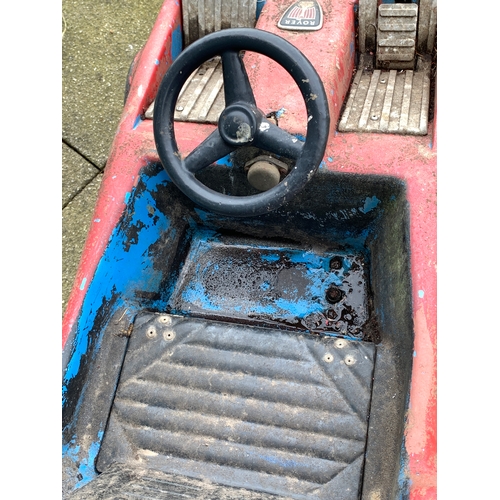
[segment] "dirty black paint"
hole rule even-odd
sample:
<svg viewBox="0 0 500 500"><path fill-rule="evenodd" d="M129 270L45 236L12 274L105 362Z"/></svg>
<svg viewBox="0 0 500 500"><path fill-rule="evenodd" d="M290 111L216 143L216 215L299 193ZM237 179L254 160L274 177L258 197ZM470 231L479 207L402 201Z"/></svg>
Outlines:
<svg viewBox="0 0 500 500"><path fill-rule="evenodd" d="M273 326L317 333L327 333L363 339L363 325L369 319L367 275L364 257L351 251L341 255L332 255L332 251L317 252L297 246L283 246L279 243L265 242L244 238L222 236L216 232L200 232L195 236L176 288L169 302L169 310L175 313L222 319L228 321L242 321L248 324ZM337 256L343 264L341 268L334 272L330 271L330 262ZM336 293L336 297L327 297Z"/></svg>

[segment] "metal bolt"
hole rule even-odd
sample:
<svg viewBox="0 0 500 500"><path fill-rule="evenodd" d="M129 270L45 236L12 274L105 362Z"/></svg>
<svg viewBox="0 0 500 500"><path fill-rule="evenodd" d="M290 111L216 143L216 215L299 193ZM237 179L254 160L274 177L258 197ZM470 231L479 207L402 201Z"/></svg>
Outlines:
<svg viewBox="0 0 500 500"><path fill-rule="evenodd" d="M379 119L380 117L378 116L380 115L374 114L371 116L371 120L374 121L380 120Z"/></svg>
<svg viewBox="0 0 500 500"><path fill-rule="evenodd" d="M327 290L325 296L327 301L332 304L338 303L343 297L344 293L341 289L334 285L330 285L330 286Z"/></svg>
<svg viewBox="0 0 500 500"><path fill-rule="evenodd" d="M386 83L386 79L384 78L380 80L380 83L385 84Z"/></svg>
<svg viewBox="0 0 500 500"><path fill-rule="evenodd" d="M340 270L342 267L342 258L338 256L335 257L330 260L330 270Z"/></svg>
<svg viewBox="0 0 500 500"><path fill-rule="evenodd" d="M184 107L183 109L183 106L177 106L176 109L176 111L183 111Z"/></svg>
<svg viewBox="0 0 500 500"><path fill-rule="evenodd" d="M156 330L154 326L150 326L147 331L146 334L148 338L152 338L156 337Z"/></svg>

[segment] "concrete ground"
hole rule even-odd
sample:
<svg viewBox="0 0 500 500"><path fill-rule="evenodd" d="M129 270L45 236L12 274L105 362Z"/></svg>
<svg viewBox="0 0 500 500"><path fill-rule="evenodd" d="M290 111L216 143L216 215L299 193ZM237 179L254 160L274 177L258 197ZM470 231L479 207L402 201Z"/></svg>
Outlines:
<svg viewBox="0 0 500 500"><path fill-rule="evenodd" d="M62 0L62 7L62 312L64 313L88 230L104 169L123 107L125 83L131 61L147 40L163 0Z"/></svg>

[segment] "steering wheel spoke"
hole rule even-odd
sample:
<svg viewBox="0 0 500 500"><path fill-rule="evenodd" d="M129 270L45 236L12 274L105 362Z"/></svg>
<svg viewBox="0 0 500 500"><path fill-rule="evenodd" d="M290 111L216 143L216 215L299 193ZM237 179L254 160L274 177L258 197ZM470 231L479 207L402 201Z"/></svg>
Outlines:
<svg viewBox="0 0 500 500"><path fill-rule="evenodd" d="M248 77L243 60L240 56L239 51L229 50L222 53L222 66L224 81L224 91L226 107L240 101L256 106L255 98Z"/></svg>
<svg viewBox="0 0 500 500"><path fill-rule="evenodd" d="M296 161L300 156L302 152L304 143L295 136L290 134L267 120L263 119L260 125L259 131L254 140L253 145L265 150L288 158Z"/></svg>
<svg viewBox="0 0 500 500"><path fill-rule="evenodd" d="M219 130L217 129L213 132L184 159L184 167L191 173L195 173L208 166L232 152L235 148L225 142L220 135Z"/></svg>

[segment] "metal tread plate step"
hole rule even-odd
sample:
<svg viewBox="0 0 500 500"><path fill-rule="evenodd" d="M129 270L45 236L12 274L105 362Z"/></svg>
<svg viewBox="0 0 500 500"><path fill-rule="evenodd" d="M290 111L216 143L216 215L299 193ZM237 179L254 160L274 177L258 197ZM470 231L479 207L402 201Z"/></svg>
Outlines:
<svg viewBox="0 0 500 500"><path fill-rule="evenodd" d="M339 132L372 132L415 135L427 135L430 97L430 61L418 64L416 71L410 70L372 70L358 69L354 78L344 112L338 126Z"/></svg>
<svg viewBox="0 0 500 500"><path fill-rule="evenodd" d="M103 471L116 462L132 467L139 466L235 487L251 489L292 498L358 498L365 451L376 345L370 343L192 318L147 312L140 315L135 322L115 399L97 463L97 470Z"/></svg>
<svg viewBox="0 0 500 500"><path fill-rule="evenodd" d="M174 119L177 121L218 124L219 117L225 106L222 66L219 55L201 65L198 69L194 71L184 85L179 95L174 115ZM145 113L145 118L152 119L154 114L154 101Z"/></svg>

